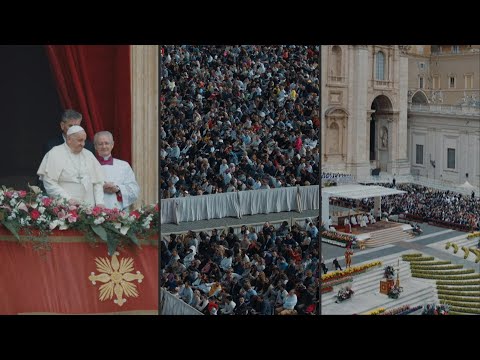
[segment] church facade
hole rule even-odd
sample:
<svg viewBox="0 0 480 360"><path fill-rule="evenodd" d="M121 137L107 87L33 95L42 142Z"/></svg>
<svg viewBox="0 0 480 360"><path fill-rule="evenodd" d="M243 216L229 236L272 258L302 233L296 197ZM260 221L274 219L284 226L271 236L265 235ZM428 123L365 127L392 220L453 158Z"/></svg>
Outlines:
<svg viewBox="0 0 480 360"><path fill-rule="evenodd" d="M325 45L322 49L322 170L327 171L351 173L360 181L380 172L395 176L412 174L426 178L460 184L467 180L473 185L479 186L480 142L479 138L480 122L478 96L480 89L479 72L480 66L478 46L347 45Z"/></svg>
<svg viewBox="0 0 480 360"><path fill-rule="evenodd" d="M322 47L322 168L331 171L337 171L350 173L360 180L371 175L373 170L400 175L410 174L410 165L407 152L407 122L408 58L404 47L395 45L331 45Z"/></svg>
<svg viewBox="0 0 480 360"><path fill-rule="evenodd" d="M408 49L409 60L408 111L408 152L412 167L412 175L452 184L463 184L468 181L473 186L480 187L480 45L415 45Z"/></svg>

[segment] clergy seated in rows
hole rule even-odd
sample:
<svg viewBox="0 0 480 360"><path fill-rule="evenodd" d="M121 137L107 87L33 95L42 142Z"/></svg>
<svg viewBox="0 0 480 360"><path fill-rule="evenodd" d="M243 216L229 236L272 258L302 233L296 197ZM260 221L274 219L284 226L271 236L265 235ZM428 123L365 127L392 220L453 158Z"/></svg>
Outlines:
<svg viewBox="0 0 480 360"><path fill-rule="evenodd" d="M344 221L345 231L346 233L350 233L351 231L351 226L350 222L348 218L348 217L349 216L345 217Z"/></svg>
<svg viewBox="0 0 480 360"><path fill-rule="evenodd" d="M92 152L84 149L86 137L87 137L85 130L80 126L74 125L69 128L65 143L54 147L45 155L37 172L43 183L48 196L54 198L64 198L71 204L76 204L85 203L91 206L104 206L104 195L103 186L105 178L101 165L95 157Z"/></svg>
<svg viewBox="0 0 480 360"><path fill-rule="evenodd" d="M362 227L362 220L363 218L361 214L358 214L357 217L357 224Z"/></svg>
<svg viewBox="0 0 480 360"><path fill-rule="evenodd" d="M369 221L371 224L375 224L376 222L375 217L371 214L369 214Z"/></svg>
<svg viewBox="0 0 480 360"><path fill-rule="evenodd" d="M356 226L358 225L357 220L355 217L355 216L352 215L350 219L351 224L352 226Z"/></svg>
<svg viewBox="0 0 480 360"><path fill-rule="evenodd" d="M367 225L367 220L366 216L360 216L361 221L360 222L360 227L366 227Z"/></svg>
<svg viewBox="0 0 480 360"><path fill-rule="evenodd" d="M94 144L97 154L97 158L101 165L105 176L105 182L103 186L105 207L112 209L116 208L125 210L137 200L140 190L133 171L128 162L112 157L112 152L114 145L113 135L108 131L102 131L95 134L94 139Z"/></svg>

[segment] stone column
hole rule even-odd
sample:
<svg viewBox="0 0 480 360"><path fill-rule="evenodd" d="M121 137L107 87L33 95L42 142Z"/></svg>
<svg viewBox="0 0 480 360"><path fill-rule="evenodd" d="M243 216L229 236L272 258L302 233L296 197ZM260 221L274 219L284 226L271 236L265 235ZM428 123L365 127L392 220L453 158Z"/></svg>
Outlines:
<svg viewBox="0 0 480 360"><path fill-rule="evenodd" d="M322 217L322 223L326 225L328 223L329 215L329 194L322 191L321 193ZM326 228L328 227L326 226L325 226Z"/></svg>
<svg viewBox="0 0 480 360"><path fill-rule="evenodd" d="M380 216L381 218L381 198L380 196L376 196L375 198L374 196L374 215L377 220Z"/></svg>
<svg viewBox="0 0 480 360"><path fill-rule="evenodd" d="M398 106L398 120L395 118L397 135L396 136L397 141L396 168L394 171L397 175L405 175L410 174L410 163L408 159L407 148L407 137L408 133L407 124L408 94L408 59L407 55L400 51L399 62L399 90L398 95L399 99Z"/></svg>
<svg viewBox="0 0 480 360"><path fill-rule="evenodd" d="M328 163L328 158L326 157L327 149L326 144L327 120L325 116L325 112L328 106L328 91L326 86L328 73L327 66L320 66L321 76L320 92L321 110L320 118L321 124L321 134L320 151L321 159L320 163L325 167ZM321 64L327 64L328 58L328 46L324 45L321 48Z"/></svg>
<svg viewBox="0 0 480 360"><path fill-rule="evenodd" d="M353 75L353 87L352 91L355 96L353 99L353 110L351 116L353 125L351 133L349 130L349 141L353 143L353 162L352 167L357 178L368 177L370 168L369 161L369 145L366 141L367 137L367 126L369 123L366 118L367 102L367 94L369 80L368 76L369 72L368 61L368 47L363 45L354 46L354 63L355 71Z"/></svg>
<svg viewBox="0 0 480 360"><path fill-rule="evenodd" d="M132 45L131 49L132 123L132 167L134 171L141 190L140 196L135 206L147 205L158 202L158 159L159 161L158 135L159 129L158 124L159 88L158 84L159 58L159 49L157 45Z"/></svg>

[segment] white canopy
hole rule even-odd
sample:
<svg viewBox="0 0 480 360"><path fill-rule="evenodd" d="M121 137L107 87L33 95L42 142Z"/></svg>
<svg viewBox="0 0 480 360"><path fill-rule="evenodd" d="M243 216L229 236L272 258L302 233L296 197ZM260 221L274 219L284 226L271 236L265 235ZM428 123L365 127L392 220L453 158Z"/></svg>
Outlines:
<svg viewBox="0 0 480 360"><path fill-rule="evenodd" d="M387 196L392 195L401 194L405 193L405 191L394 189L384 187L375 185L373 186L360 185L356 184L348 184L350 185L335 186L323 188L322 189L321 193L326 195L329 197L339 197L351 199L360 199L381 196Z"/></svg>

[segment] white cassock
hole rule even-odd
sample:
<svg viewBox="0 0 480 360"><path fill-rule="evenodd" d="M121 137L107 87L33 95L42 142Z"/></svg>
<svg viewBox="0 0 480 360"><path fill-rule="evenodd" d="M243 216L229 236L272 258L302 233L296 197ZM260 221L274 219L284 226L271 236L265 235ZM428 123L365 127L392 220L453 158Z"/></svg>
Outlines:
<svg viewBox="0 0 480 360"><path fill-rule="evenodd" d="M43 182L45 189L49 197L55 198L60 197L67 200L74 199L92 206L104 203L103 185L105 177L101 165L95 157L90 151L84 149L78 154L73 153L66 143L53 147L44 157L37 173Z"/></svg>
<svg viewBox="0 0 480 360"><path fill-rule="evenodd" d="M114 158L113 159L113 165L101 165L106 177L105 182L112 182L120 188L122 200L121 202L118 201L117 194L104 193L105 206L111 209L116 208L121 209L125 209L136 201L139 195L140 190L133 171L128 162Z"/></svg>

